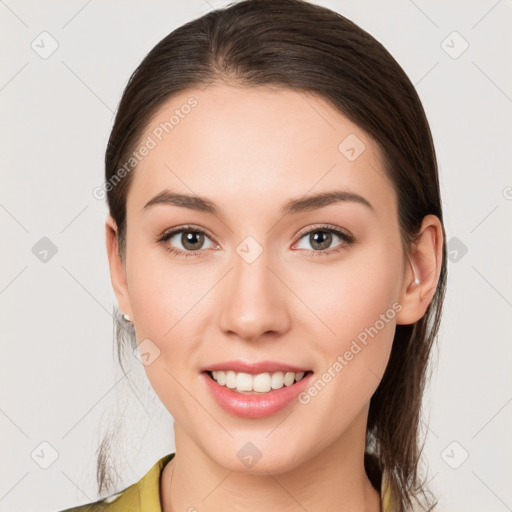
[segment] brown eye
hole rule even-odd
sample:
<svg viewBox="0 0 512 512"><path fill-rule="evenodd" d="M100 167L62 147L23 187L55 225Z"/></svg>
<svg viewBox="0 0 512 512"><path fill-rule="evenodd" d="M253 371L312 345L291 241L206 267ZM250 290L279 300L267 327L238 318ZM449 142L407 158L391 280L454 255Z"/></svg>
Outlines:
<svg viewBox="0 0 512 512"><path fill-rule="evenodd" d="M170 252L180 256L193 256L195 252L198 252L204 249L212 248L215 244L211 240L209 236L202 230L194 227L182 227L173 230L162 236L159 240ZM206 240L210 240L211 246L204 247Z"/></svg>
<svg viewBox="0 0 512 512"><path fill-rule="evenodd" d="M328 249L332 242L333 235L330 232L318 230L309 234L309 242L311 243L312 247L319 250L323 250Z"/></svg>
<svg viewBox="0 0 512 512"><path fill-rule="evenodd" d="M304 238L312 249L303 246L297 245L297 248L301 249L305 249L312 253L312 255L319 255L335 253L347 247L355 241L354 237L337 229L329 227L318 227L303 234L300 238L301 242ZM340 239L342 242L331 247L336 238Z"/></svg>
<svg viewBox="0 0 512 512"><path fill-rule="evenodd" d="M201 249L202 244L204 243L205 235L196 231L183 231L180 240L183 246L187 250L196 250Z"/></svg>

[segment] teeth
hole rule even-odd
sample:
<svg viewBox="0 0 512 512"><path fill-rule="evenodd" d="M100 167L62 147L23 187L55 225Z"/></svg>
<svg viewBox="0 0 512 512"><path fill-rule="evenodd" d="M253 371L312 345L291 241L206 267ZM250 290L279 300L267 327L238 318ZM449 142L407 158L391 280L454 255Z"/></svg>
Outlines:
<svg viewBox="0 0 512 512"><path fill-rule="evenodd" d="M285 386L290 386L295 382L300 381L304 376L305 372L276 372L271 374L267 372L255 375L242 372L238 373L231 371L213 371L212 375L215 381L220 385L225 386L238 392L245 393L257 392L258 393L267 393L273 390L279 389Z"/></svg>

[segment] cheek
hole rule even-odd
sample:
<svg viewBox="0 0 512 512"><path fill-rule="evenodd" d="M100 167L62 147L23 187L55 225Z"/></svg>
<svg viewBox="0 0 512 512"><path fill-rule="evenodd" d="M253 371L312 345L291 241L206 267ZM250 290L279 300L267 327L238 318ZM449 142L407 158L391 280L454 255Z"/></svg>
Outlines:
<svg viewBox="0 0 512 512"><path fill-rule="evenodd" d="M127 263L127 272L131 305L137 325L138 335L165 342L172 339L174 333L182 330L194 315L194 307L208 288L209 277L203 273L190 271L192 267L188 265L170 264L171 256L167 254L163 248L157 247L148 247L147 240L141 240L138 244L135 236L131 249L130 258Z"/></svg>
<svg viewBox="0 0 512 512"><path fill-rule="evenodd" d="M146 247L143 240L137 243L137 237L132 237L133 243L132 247L128 248L130 256L127 262L127 273L131 305L136 324L137 339L140 344L146 342L151 349L158 354L153 363L145 366L145 371L152 386L168 408L171 403L184 403L187 397L179 383L191 378L190 369L197 366L197 355L201 332L198 326L205 315L204 308L208 301L207 293L214 285L217 278L213 268L207 266L170 264L170 257L163 249Z"/></svg>
<svg viewBox="0 0 512 512"><path fill-rule="evenodd" d="M209 287L202 277L173 265L166 264L166 254L161 250L134 249L127 267L131 306L136 323L136 332L143 361L145 348L149 348L151 361L143 365L149 382L164 406L177 421L187 422L196 417L202 417L196 402L192 400L184 385L192 380L190 370L195 364L193 359L197 346L198 340L196 327L201 308L196 306Z"/></svg>
<svg viewBox="0 0 512 512"><path fill-rule="evenodd" d="M356 252L338 265L320 267L315 270L314 276L302 281L298 293L316 314L303 315L303 324L300 328L313 333L316 347L322 359L322 365L328 372L345 375L337 381L346 380L351 390L371 396L383 373L387 364L395 332L396 316L401 307L398 301L401 282L401 258L399 250L386 248L385 240ZM335 362L340 362L343 368L338 365L334 368ZM395 243L389 247L396 247Z"/></svg>
<svg viewBox="0 0 512 512"><path fill-rule="evenodd" d="M331 265L319 266L312 271L301 272L301 277L297 284L303 297L307 297L308 304L331 331L331 337L341 338L356 334L355 330L360 330L372 324L398 299L401 286L401 270L400 255L398 251L384 252L383 247L373 246L350 254L345 260Z"/></svg>

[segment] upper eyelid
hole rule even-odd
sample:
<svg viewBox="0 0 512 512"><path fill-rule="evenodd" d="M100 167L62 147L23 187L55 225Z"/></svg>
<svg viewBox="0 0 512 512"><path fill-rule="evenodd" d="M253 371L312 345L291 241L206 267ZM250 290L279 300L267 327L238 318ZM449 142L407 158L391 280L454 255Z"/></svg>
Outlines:
<svg viewBox="0 0 512 512"><path fill-rule="evenodd" d="M353 236L344 229L344 228L333 226L327 225L321 225L305 228L299 232L296 236L301 238L305 235L312 233L310 232L320 231L325 230L323 231L334 232L335 234L339 233L347 237Z"/></svg>
<svg viewBox="0 0 512 512"><path fill-rule="evenodd" d="M213 238L208 231L203 228L198 227L194 226L186 225L181 227L171 228L166 230L162 233L160 237L161 239L176 235L178 233L186 231L193 232L199 232L204 234L211 238Z"/></svg>

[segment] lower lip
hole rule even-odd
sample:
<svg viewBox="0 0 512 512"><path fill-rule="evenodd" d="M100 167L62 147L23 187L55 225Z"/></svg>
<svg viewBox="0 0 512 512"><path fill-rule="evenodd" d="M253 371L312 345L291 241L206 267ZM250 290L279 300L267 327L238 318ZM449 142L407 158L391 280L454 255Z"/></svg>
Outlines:
<svg viewBox="0 0 512 512"><path fill-rule="evenodd" d="M205 379L206 384L219 405L228 412L236 416L246 418L262 418L274 415L282 410L295 399L308 385L313 373L304 376L300 381L296 382L290 386L283 386L282 388L262 394L245 394L236 392L225 386L220 385L205 372L201 375Z"/></svg>

